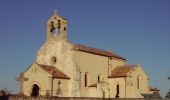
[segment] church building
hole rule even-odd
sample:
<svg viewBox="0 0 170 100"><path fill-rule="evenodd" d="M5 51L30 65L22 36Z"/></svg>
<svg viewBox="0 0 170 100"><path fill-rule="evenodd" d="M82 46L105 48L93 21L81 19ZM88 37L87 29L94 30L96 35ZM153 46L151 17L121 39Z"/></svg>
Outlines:
<svg viewBox="0 0 170 100"><path fill-rule="evenodd" d="M25 71L21 73L18 79L20 82L20 92L27 96L48 96L71 97L84 97L115 98L143 98L142 94L146 94L150 93L149 84L149 79L143 68L138 64L128 64L125 58L109 50L103 50L83 45L69 42L67 38L67 19L59 15L56 11L48 20L46 24L47 31L47 35L46 40L37 52L35 61Z"/></svg>

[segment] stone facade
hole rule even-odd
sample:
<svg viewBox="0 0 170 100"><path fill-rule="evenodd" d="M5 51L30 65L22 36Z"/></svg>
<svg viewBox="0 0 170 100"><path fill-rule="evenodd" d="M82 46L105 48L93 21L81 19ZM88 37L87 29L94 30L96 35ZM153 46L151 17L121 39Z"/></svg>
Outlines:
<svg viewBox="0 0 170 100"><path fill-rule="evenodd" d="M67 19L59 15L56 11L53 16L48 19L47 24L47 38L45 42L37 52L36 59L32 65L24 72L24 77L28 79L22 82L23 88L21 91L25 96L48 96L71 97L93 97L110 98L108 97L117 98L142 98L141 94L145 94L149 93L149 81L147 75L140 65L129 65L126 63L126 59L112 52L89 47L68 42L67 37Z"/></svg>

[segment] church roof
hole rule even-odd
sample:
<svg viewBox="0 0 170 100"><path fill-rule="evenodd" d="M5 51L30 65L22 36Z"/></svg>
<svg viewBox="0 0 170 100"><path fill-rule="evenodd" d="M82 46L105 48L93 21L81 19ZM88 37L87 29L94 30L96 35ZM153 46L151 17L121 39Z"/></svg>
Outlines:
<svg viewBox="0 0 170 100"><path fill-rule="evenodd" d="M44 65L40 64L37 63L38 67L39 66L46 71L51 74L53 74L51 75L55 78L64 79L70 79L70 77L69 77L61 71L56 68L56 67L48 65Z"/></svg>
<svg viewBox="0 0 170 100"><path fill-rule="evenodd" d="M84 46L85 45L75 44L76 48L76 50L77 50L90 53L104 56L118 58L118 59L127 60L125 58L118 55L112 52L107 51L103 50L90 47Z"/></svg>
<svg viewBox="0 0 170 100"><path fill-rule="evenodd" d="M160 91L158 88L150 87L149 86L150 91Z"/></svg>
<svg viewBox="0 0 170 100"><path fill-rule="evenodd" d="M126 77L131 73L137 68L137 65L127 65L123 66L120 66L115 68L111 71L111 75L108 77L111 78L124 77Z"/></svg>

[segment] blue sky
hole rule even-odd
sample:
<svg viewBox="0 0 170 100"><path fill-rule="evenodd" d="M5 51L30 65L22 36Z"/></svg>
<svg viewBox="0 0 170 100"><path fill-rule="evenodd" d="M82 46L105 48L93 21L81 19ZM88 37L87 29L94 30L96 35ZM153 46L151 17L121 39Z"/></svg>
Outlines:
<svg viewBox="0 0 170 100"><path fill-rule="evenodd" d="M48 18L52 15L55 9L57 9L61 15L68 19L68 35L69 41L94 47L102 49L111 49L118 54L124 56L127 60L129 64L141 64L146 71L150 78L150 85L156 87L160 88L163 97L170 87L170 81L166 79L170 74L170 5L170 0L1 0L0 3L0 88L6 87L15 91L18 91L18 82L14 81L21 71L25 71L34 61L37 51L46 39L46 22Z"/></svg>

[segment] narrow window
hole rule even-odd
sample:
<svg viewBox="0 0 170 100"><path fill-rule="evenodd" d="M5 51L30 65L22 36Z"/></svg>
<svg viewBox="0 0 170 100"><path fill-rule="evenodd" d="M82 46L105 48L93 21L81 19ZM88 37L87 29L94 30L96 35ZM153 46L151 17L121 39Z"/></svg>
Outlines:
<svg viewBox="0 0 170 100"><path fill-rule="evenodd" d="M117 84L116 87L116 94L115 98L119 98L119 91L120 93L119 88L119 84Z"/></svg>
<svg viewBox="0 0 170 100"><path fill-rule="evenodd" d="M99 74L98 77L98 82L102 81L101 80L101 74Z"/></svg>
<svg viewBox="0 0 170 100"><path fill-rule="evenodd" d="M56 27L56 33L60 33L61 29L61 21L59 19L57 24L59 25Z"/></svg>
<svg viewBox="0 0 170 100"><path fill-rule="evenodd" d="M51 22L50 26L51 28L50 27L50 32L54 32L55 28L54 26L54 22Z"/></svg>
<svg viewBox="0 0 170 100"><path fill-rule="evenodd" d="M66 27L64 27L64 31L66 31Z"/></svg>
<svg viewBox="0 0 170 100"><path fill-rule="evenodd" d="M87 87L87 80L88 82L87 77L87 73L85 73L85 87Z"/></svg>
<svg viewBox="0 0 170 100"><path fill-rule="evenodd" d="M58 21L58 26L59 30L61 26L61 21L59 19Z"/></svg>
<svg viewBox="0 0 170 100"><path fill-rule="evenodd" d="M51 63L54 64L57 62L57 58L54 56L52 57L51 58Z"/></svg>
<svg viewBox="0 0 170 100"><path fill-rule="evenodd" d="M137 89L139 89L139 75L137 78Z"/></svg>

